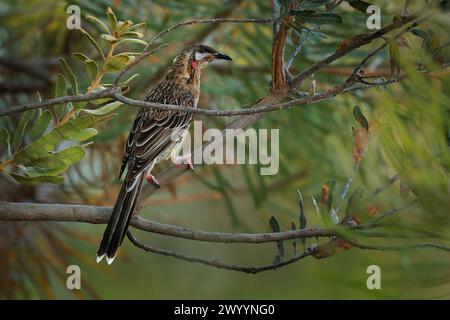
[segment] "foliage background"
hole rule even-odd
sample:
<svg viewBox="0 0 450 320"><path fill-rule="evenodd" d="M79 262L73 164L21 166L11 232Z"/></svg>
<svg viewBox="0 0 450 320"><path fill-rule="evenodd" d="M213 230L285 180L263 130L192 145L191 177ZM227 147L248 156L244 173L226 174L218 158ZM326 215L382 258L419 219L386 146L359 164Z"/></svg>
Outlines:
<svg viewBox="0 0 450 320"><path fill-rule="evenodd" d="M283 230L289 229L291 221L298 221L297 187L301 189L306 201L308 226L324 225L316 216L310 200L311 194L319 198L322 184L330 178L336 179L339 192L353 169L351 127L355 125L351 110L358 103L374 128L374 135L358 176L351 187L362 186L367 195L397 172L403 172L401 181L412 187L419 200L416 205L391 218L391 230L408 233L407 227L413 224L422 231L434 232L448 241L450 224L448 165L449 122L448 73L427 78L416 76L402 84L345 95L331 101L268 114L255 125L259 128L280 128L280 172L277 176L261 177L257 166L197 166L195 174L187 174L150 198L142 212L143 216L154 221L213 231L240 232L270 232L269 217L276 216ZM95 251L104 227L73 223L0 223L1 236L7 239L0 248L6 262L0 264L0 298L65 298L234 299L391 298L450 298L450 257L447 253L431 249L399 252L381 252L355 249L321 260L309 258L277 271L253 275L240 274L144 253L126 242L116 263L109 267L95 264ZM119 19L147 22L146 39L179 21L200 17L270 17L273 13L271 1L136 1L8 1L0 2L0 56L19 58L45 69L54 76L58 72L57 57L65 57L80 75L85 71L70 54L77 51L95 53L79 32L67 30L65 9L70 4L79 4L83 16L89 14L103 19L108 5L113 7ZM171 45L134 69L142 75L134 82L127 96L143 98L147 90L159 79L177 51L188 43L204 42L233 57L233 64L215 64L203 77L200 104L203 108L233 108L253 102L266 94L268 89L272 28L268 25L225 25L193 26L179 29L163 39ZM63 185L20 186L1 176L1 200L113 205L120 186L116 177L125 139L136 111L121 106L118 116L104 126L82 162L69 170ZM276 253L276 244L208 244L157 236L136 232L141 239L153 245L194 255L250 265L271 263ZM307 42L292 66L298 71L334 50L339 42L353 35L366 32L365 15L345 4L339 7L345 22L339 26L323 26L320 31L328 37L314 37L312 42ZM37 91L44 97L52 97L53 84L37 84L24 74L11 72L0 66L0 108L34 99ZM351 69L369 48L364 48L315 75L320 90L344 80L342 73ZM398 181L376 199L376 204L384 210L401 205L416 196L401 197ZM82 268L83 290L74 294L65 288L65 266L76 263ZM401 48L401 64L405 70L421 58L421 39L408 34L412 49ZM366 268L374 263L382 269L382 289L370 291L366 287ZM402 2L373 1L382 8L382 24L388 24L402 9ZM441 43L448 41L448 16L441 15L428 25L441 39ZM230 119L197 117L209 126L222 128ZM370 67L389 70L387 49ZM0 118L1 125L13 130L17 126L19 117ZM399 243L398 239L364 238L367 243ZM11 84L30 85L31 89L11 90ZM83 19L82 26L95 33L95 29ZM287 56L293 50L292 37L287 48ZM291 243L285 243L286 249L291 253ZM309 91L310 82L301 89Z"/></svg>

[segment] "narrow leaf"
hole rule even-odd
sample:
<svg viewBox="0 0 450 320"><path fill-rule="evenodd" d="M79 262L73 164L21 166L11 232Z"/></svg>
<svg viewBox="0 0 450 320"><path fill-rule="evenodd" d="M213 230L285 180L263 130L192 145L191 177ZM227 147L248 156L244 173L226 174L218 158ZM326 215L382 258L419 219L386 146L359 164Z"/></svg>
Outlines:
<svg viewBox="0 0 450 320"><path fill-rule="evenodd" d="M99 108L95 109L85 109L82 111L89 114L98 115L105 115L115 110L123 104L123 103L119 101L115 101L115 102L110 103L103 106Z"/></svg>
<svg viewBox="0 0 450 320"><path fill-rule="evenodd" d="M22 114L22 116L16 129L13 141L14 150L17 152L17 151L20 146L22 142L23 136L27 125L33 116L34 114L34 110L28 110Z"/></svg>
<svg viewBox="0 0 450 320"><path fill-rule="evenodd" d="M39 116L36 120L30 132L30 136L33 142L35 140L44 134L50 123L52 119L52 115L51 114L48 110L44 110Z"/></svg>
<svg viewBox="0 0 450 320"><path fill-rule="evenodd" d="M64 178L60 176L45 176L29 177L13 173L11 173L11 176L19 182L24 185L29 185L31 186L40 184L45 183L61 184L64 180Z"/></svg>
<svg viewBox="0 0 450 320"><path fill-rule="evenodd" d="M89 15L87 15L86 18L94 22L101 28L106 32L109 33L110 31L105 23L99 19L93 16Z"/></svg>
<svg viewBox="0 0 450 320"><path fill-rule="evenodd" d="M74 74L70 67L65 60L66 59L60 58L59 61L64 73L71 85L73 94L78 94L78 88L76 79Z"/></svg>
<svg viewBox="0 0 450 320"><path fill-rule="evenodd" d="M6 152L8 156L8 158L11 158L12 154L11 153L10 139L10 135L7 129L3 127L1 128L0 129L0 147L7 151Z"/></svg>
<svg viewBox="0 0 450 320"><path fill-rule="evenodd" d="M117 22L117 19L111 7L108 7L107 11L107 15L110 28L113 34L116 30Z"/></svg>
<svg viewBox="0 0 450 320"><path fill-rule="evenodd" d="M88 32L83 29L80 29L80 30L82 33L94 47L100 54L102 57L104 61L105 59L105 57L102 50L100 46L96 41Z"/></svg>
<svg viewBox="0 0 450 320"><path fill-rule="evenodd" d="M367 131L369 131L369 124L366 118L362 112L360 107L357 104L353 109L353 115L356 121Z"/></svg>
<svg viewBox="0 0 450 320"><path fill-rule="evenodd" d="M363 193L363 189L360 187L359 187L355 189L349 198L349 200L348 200L345 212L345 216L348 217L354 214L362 197Z"/></svg>

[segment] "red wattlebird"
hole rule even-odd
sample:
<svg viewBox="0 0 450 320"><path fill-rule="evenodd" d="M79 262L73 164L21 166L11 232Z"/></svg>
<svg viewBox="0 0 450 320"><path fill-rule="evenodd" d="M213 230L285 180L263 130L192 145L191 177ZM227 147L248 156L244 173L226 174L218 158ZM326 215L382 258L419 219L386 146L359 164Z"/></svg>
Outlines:
<svg viewBox="0 0 450 320"><path fill-rule="evenodd" d="M192 113L186 113L160 110L142 107L137 114L126 144L124 156L119 175L119 179L127 168L127 172L119 194L97 253L97 263L106 255L108 265L112 263L127 231L130 220L138 202L139 195L145 179L159 186L158 182L151 173L155 164L160 161L169 158L180 146L188 130L193 117ZM229 56L220 53L210 47L203 45L191 45L183 49L175 58L164 79L150 90L145 100L151 102L197 108L200 92L200 80L202 72L209 63L217 59L232 60Z"/></svg>

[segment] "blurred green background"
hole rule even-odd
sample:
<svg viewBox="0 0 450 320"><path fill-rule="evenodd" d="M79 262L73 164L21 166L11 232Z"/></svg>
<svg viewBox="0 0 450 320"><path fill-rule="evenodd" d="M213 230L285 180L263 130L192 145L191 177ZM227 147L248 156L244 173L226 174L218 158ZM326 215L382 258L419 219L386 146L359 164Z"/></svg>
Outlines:
<svg viewBox="0 0 450 320"><path fill-rule="evenodd" d="M414 66L429 60L421 38L408 33L405 37L411 48L400 47L400 65L413 76L400 84L346 94L329 101L267 114L254 128L280 128L280 172L274 176L259 176L259 166L249 165L196 166L196 172L186 174L152 196L141 211L142 216L154 221L211 231L234 232L270 232L269 218L275 216L283 230L290 230L292 220L298 225L299 215L297 189L301 189L305 202L308 227L324 227L324 220L317 218L310 196L319 199L322 185L331 178L336 180L339 195L353 170L352 152L353 148L352 126L357 126L352 114L353 106L360 105L372 128L372 137L360 171L350 188L363 187L365 197L400 171L402 184L412 191L407 195L397 182L375 198L364 200L379 209L378 214L416 199L416 204L387 219L383 231L403 234L402 239L361 236L361 243L385 245L424 242L448 243L450 235L449 159L449 72L437 66L426 75L416 72ZM434 298L448 299L450 295L450 253L431 248L405 251L374 251L354 248L326 259L307 258L284 268L255 275L240 274L143 252L125 241L116 262L110 266L95 264L95 254L104 226L78 223L24 223L0 222L1 241L0 248L0 298L17 299L29 298L200 299L378 299ZM52 80L59 71L58 57L65 57L80 78L82 89L89 85L83 66L71 54L80 51L95 57L95 52L79 31L66 29L66 7L72 3L81 7L82 27L97 35L100 31L85 19L86 14L105 20L106 7L111 6L120 20L147 23L144 39L149 40L157 33L180 21L203 17L265 18L273 15L272 1L208 1L198 0L176 1L101 0L97 1L6 0L0 3L0 57L26 61L48 72ZM190 25L168 34L160 41L170 43L169 47L138 65L133 71L142 75L132 83L128 96L140 99L159 80L179 49L190 43L205 43L233 57L233 64L217 63L203 75L200 107L230 109L251 103L267 94L269 85L272 26L255 24ZM120 185L116 178L124 143L136 111L125 106L118 110L119 115L102 127L86 158L69 170L63 185L21 186L1 174L0 179L1 200L46 203L70 203L113 206ZM160 236L134 231L140 239L151 245L196 256L250 266L270 264L278 251L275 243L253 245L205 243ZM340 42L355 35L367 32L366 15L344 3L335 10L344 18L341 26L322 25L318 33L306 40L301 52L293 62L291 72L298 72L315 61L333 52ZM53 96L53 83L42 83L0 63L0 109L37 99L36 91L45 99ZM324 90L345 80L359 61L383 39L364 47L315 74L318 90ZM441 45L444 62L448 61L448 13L438 11L421 29L432 30L433 40ZM382 26L390 23L393 17L402 13L404 1L372 1L381 7ZM70 264L80 265L82 272L82 291L67 291L65 268ZM368 290L366 268L374 264L381 266L382 290ZM368 71L389 75L389 53L387 49L371 61ZM231 119L198 117L206 127L224 128ZM18 125L19 115L0 118L0 124L11 131ZM286 47L286 58L294 51L299 35L292 31ZM291 242L285 241L287 257L294 253ZM311 92L311 81L306 81L300 89ZM411 11L426 3L412 0ZM130 45L129 51L138 51L143 47ZM309 239L307 246L317 241Z"/></svg>

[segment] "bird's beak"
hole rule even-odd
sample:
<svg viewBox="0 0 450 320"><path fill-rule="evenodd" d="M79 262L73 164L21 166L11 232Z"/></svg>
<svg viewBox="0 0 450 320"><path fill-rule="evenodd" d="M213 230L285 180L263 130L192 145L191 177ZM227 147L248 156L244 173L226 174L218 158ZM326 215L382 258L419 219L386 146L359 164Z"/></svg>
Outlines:
<svg viewBox="0 0 450 320"><path fill-rule="evenodd" d="M220 53L214 53L214 59L219 59L232 61L232 58L227 55Z"/></svg>

